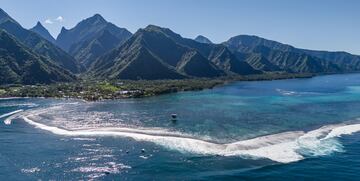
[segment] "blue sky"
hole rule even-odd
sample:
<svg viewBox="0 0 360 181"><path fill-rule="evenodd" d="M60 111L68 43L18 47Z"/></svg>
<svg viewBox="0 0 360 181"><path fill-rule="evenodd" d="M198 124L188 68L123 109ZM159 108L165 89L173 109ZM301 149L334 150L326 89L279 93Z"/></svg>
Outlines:
<svg viewBox="0 0 360 181"><path fill-rule="evenodd" d="M297 47L310 49L346 51L360 55L360 0L354 0L36 0L32 1L26 0L0 0L0 6L26 28L32 27L39 21L56 37L62 26L70 28L80 21L96 13L100 14L107 20L132 32L149 24L153 24L169 28L185 37L193 38L199 34L203 35L218 43L226 40L235 35L244 34L255 35L293 45Z"/></svg>

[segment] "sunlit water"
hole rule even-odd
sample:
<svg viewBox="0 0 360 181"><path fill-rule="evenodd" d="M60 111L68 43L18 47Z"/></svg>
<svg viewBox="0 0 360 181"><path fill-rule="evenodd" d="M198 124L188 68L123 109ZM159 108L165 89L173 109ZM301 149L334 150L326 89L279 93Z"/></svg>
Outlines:
<svg viewBox="0 0 360 181"><path fill-rule="evenodd" d="M77 100L65 100L22 98L0 99L0 180L77 180L81 179L108 180L116 179L127 180L191 180L248 179L282 179L289 178L302 180L307 179L339 179L356 180L360 172L360 86L360 74L321 76L309 79L244 82L235 83L209 90L194 92L186 92L148 98L93 102L85 102ZM175 113L178 117L176 121L172 121L171 115Z"/></svg>

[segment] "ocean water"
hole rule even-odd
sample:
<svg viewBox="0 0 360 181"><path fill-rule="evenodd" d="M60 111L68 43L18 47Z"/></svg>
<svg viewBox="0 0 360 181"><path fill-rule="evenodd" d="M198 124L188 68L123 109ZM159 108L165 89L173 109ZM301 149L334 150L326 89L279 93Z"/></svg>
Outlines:
<svg viewBox="0 0 360 181"><path fill-rule="evenodd" d="M0 180L179 180L282 180L286 179L297 180L358 180L360 172L360 74L325 75L307 79L243 82L233 83L210 90L177 93L148 98L119 100L96 102L86 102L78 100L64 100L32 98L12 98L0 99ZM175 113L179 117L174 122L171 117Z"/></svg>

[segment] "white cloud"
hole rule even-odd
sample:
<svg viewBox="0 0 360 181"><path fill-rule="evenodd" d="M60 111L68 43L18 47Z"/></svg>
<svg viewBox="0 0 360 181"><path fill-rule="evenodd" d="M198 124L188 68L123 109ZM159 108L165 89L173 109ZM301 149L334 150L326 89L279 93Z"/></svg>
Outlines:
<svg viewBox="0 0 360 181"><path fill-rule="evenodd" d="M46 19L44 22L45 24L49 24L60 23L64 22L64 18L61 16L56 17L58 18L52 18L54 19L50 18Z"/></svg>
<svg viewBox="0 0 360 181"><path fill-rule="evenodd" d="M53 21L50 19L46 19L45 22L45 24L53 24Z"/></svg>
<svg viewBox="0 0 360 181"><path fill-rule="evenodd" d="M64 18L62 16L58 16L55 20L55 21L62 22L64 21Z"/></svg>

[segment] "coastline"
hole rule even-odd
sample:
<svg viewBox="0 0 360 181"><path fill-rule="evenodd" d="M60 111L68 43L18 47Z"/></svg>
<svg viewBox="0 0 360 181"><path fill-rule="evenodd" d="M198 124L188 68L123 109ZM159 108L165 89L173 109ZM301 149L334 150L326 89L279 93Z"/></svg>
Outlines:
<svg viewBox="0 0 360 181"><path fill-rule="evenodd" d="M242 76L232 76L213 78L186 79L174 80L114 80L110 81L100 80L82 80L74 82L64 83L57 83L46 85L12 85L0 86L0 98L3 99L18 97L16 98L49 98L72 99L77 99L87 101L92 101L111 100L131 98L141 98L179 92L192 91L198 91L206 89L211 89L218 86L222 86L232 82L245 81L265 81L302 78L310 78L324 74L319 74L305 73L301 74L279 73L265 73L267 74L262 74Z"/></svg>

